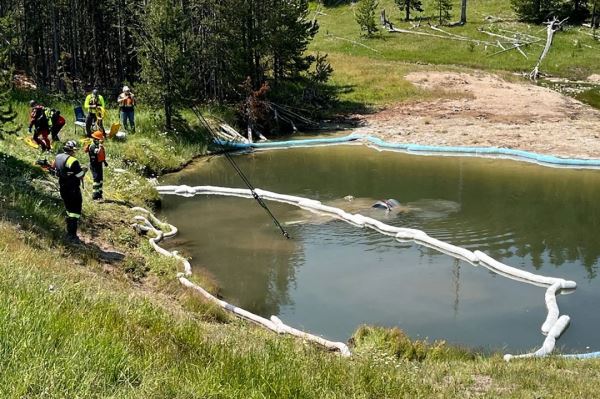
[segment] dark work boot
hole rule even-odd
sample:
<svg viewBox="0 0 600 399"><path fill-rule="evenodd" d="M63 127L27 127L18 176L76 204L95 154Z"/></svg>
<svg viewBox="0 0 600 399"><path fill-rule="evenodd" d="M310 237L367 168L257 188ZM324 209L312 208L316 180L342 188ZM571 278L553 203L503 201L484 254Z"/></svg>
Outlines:
<svg viewBox="0 0 600 399"><path fill-rule="evenodd" d="M78 223L78 219L76 218L67 218L66 222L67 224L67 237L66 237L69 242L75 243L79 243L81 242L77 235Z"/></svg>

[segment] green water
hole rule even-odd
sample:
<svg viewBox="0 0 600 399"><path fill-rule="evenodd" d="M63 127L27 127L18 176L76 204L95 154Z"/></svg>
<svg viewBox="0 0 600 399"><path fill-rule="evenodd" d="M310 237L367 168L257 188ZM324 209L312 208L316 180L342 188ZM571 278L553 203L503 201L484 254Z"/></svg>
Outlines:
<svg viewBox="0 0 600 399"><path fill-rule="evenodd" d="M334 339L346 340L361 323L399 327L415 338L441 339L473 347L518 351L536 348L544 341L539 329L545 318L544 289L511 280L412 243L401 243L368 229L361 229L340 221L319 217L285 204L269 203L272 211L285 225L293 239L286 241L254 200L211 196L183 197L163 196L163 213L181 232L170 244L192 257L191 265L209 272L221 286L225 300L264 316L277 315L288 324ZM597 235L600 225L600 171L556 169L516 161L454 157L428 157L378 151L360 146L334 146L267 151L235 156L238 163L256 187L280 193L302 196L381 219L389 224L420 229L435 237L472 250L478 249L507 264L536 273L572 279L579 284L575 293L558 297L561 313L570 315L573 323L557 344L565 350L600 350L599 327L600 281L596 278L600 246ZM209 185L244 187L223 157L210 157L164 179L163 184ZM401 212L387 213L369 207L376 199L394 198L402 203ZM351 194L353 201L343 199Z"/></svg>
<svg viewBox="0 0 600 399"><path fill-rule="evenodd" d="M547 87L560 93L574 98L595 108L600 110L600 86L598 83L586 82L572 82L567 80L553 81L541 79L538 83L540 86Z"/></svg>
<svg viewBox="0 0 600 399"><path fill-rule="evenodd" d="M600 109L600 88L598 87L591 89L587 90L575 96L575 98L592 106L595 108Z"/></svg>

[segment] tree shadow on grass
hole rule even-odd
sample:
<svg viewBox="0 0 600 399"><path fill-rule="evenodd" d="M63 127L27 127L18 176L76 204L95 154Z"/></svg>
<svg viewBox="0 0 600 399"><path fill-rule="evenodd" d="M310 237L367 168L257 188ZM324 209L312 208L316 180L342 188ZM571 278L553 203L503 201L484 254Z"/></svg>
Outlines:
<svg viewBox="0 0 600 399"><path fill-rule="evenodd" d="M354 114L359 114L364 115L371 114L377 111L377 109L371 105L364 102L354 101L356 100L341 99L336 102L332 108L331 111L334 115L340 118ZM344 84L346 85L335 85L333 88L338 98L342 95L355 91L355 85Z"/></svg>
<svg viewBox="0 0 600 399"><path fill-rule="evenodd" d="M45 236L55 243L62 243L65 231L64 224L64 207L63 202L58 193L57 183L47 178L47 172L41 168L8 154L0 153L0 219L5 220L41 236ZM110 263L121 262L125 255L111 248L103 248L89 240L82 244L78 244L84 257L94 258L102 262ZM37 241L33 240L28 244L35 248L41 248L42 240Z"/></svg>
<svg viewBox="0 0 600 399"><path fill-rule="evenodd" d="M46 179L46 172L41 168L8 154L0 153L0 218L4 219L36 232L46 234L56 240L62 233L62 229L58 228L57 222L63 219L64 209L60 198L55 192L52 182Z"/></svg>
<svg viewBox="0 0 600 399"><path fill-rule="evenodd" d="M184 117L178 113L173 116L173 131L177 140L186 145L194 145L207 146L209 141L207 132L206 134L205 128L196 123L191 123Z"/></svg>
<svg viewBox="0 0 600 399"><path fill-rule="evenodd" d="M331 8L335 8L348 5L348 4L352 2L352 0L325 0L321 3L325 6L325 9Z"/></svg>

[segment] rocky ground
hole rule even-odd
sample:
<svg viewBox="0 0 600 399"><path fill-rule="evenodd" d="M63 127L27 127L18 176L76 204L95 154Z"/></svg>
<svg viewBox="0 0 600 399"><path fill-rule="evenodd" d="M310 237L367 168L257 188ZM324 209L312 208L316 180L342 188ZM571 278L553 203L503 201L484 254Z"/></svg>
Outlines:
<svg viewBox="0 0 600 399"><path fill-rule="evenodd" d="M524 82L508 81L497 76L485 73L420 72L408 74L406 78L414 84L424 89L442 89L452 94L449 98L432 101L397 104L375 114L362 116L363 125L355 132L376 135L387 141L448 146L489 146L519 149L565 157L588 158L600 158L600 111L569 97L549 89Z"/></svg>

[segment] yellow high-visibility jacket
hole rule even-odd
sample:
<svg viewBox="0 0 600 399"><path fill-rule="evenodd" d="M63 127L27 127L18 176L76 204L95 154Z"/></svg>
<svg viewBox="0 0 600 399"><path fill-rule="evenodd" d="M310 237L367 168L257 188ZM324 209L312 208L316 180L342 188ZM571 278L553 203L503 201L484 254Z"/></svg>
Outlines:
<svg viewBox="0 0 600 399"><path fill-rule="evenodd" d="M101 117L103 115L103 111L105 107L105 102L104 97L100 95L94 96L93 94L89 94L86 98L84 103L84 107L87 112L95 114L99 112Z"/></svg>

